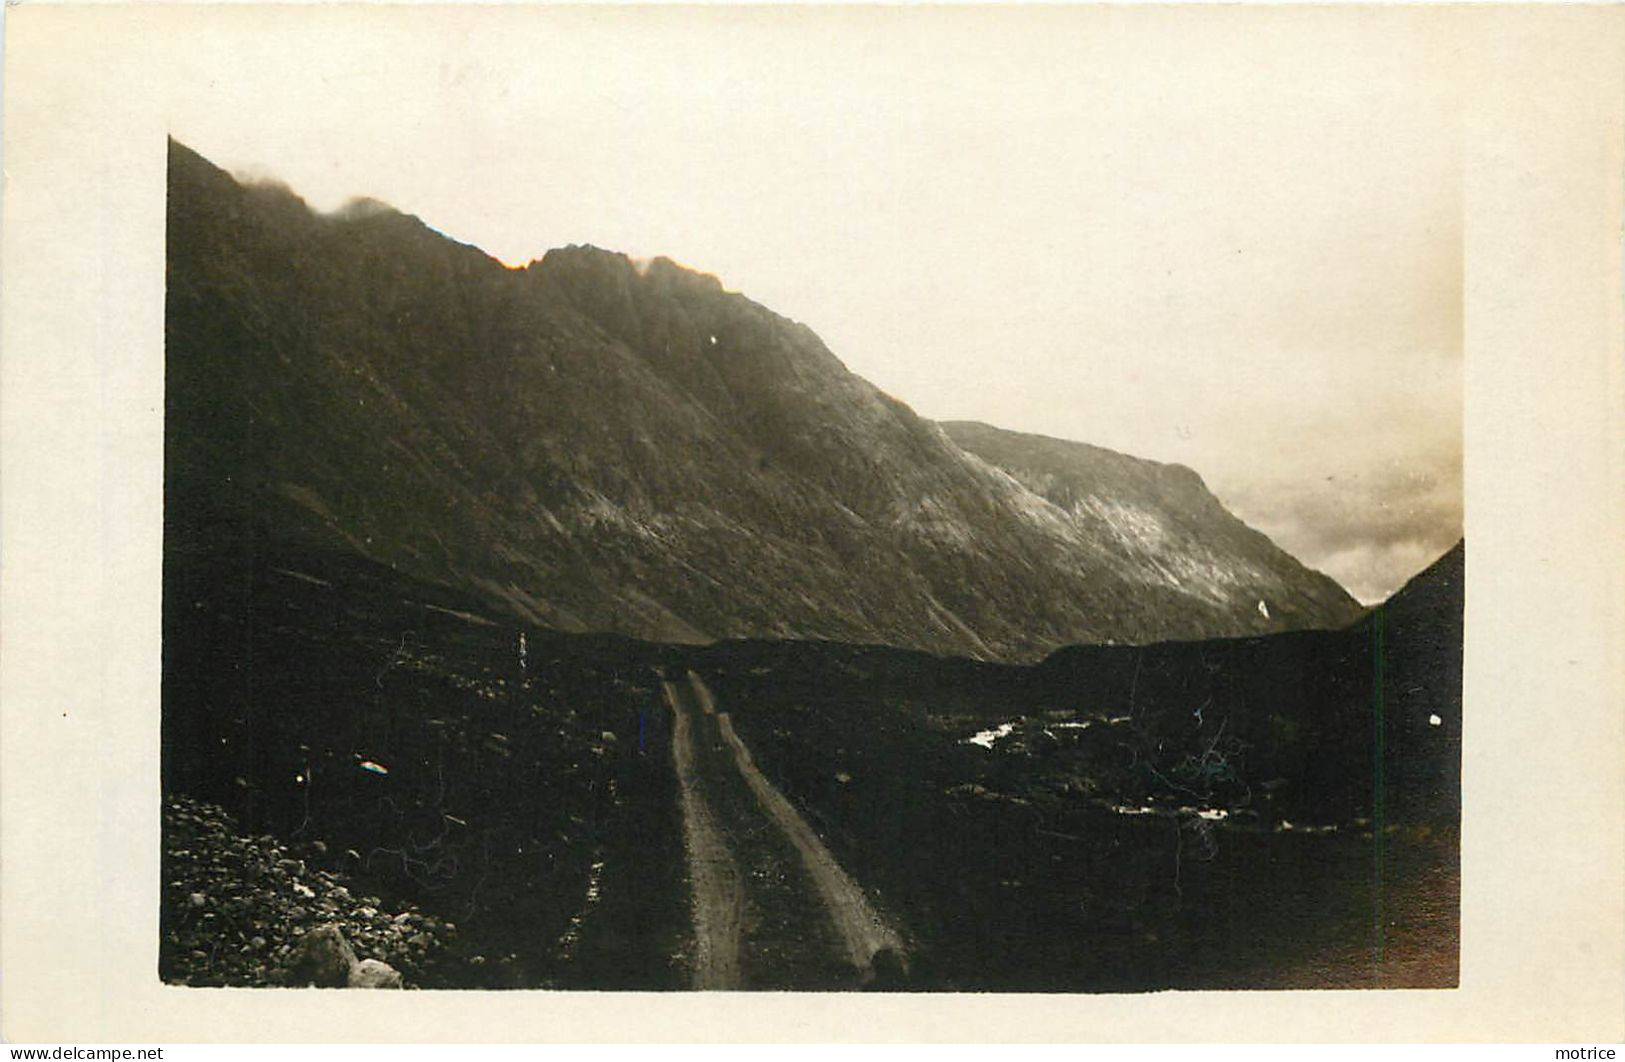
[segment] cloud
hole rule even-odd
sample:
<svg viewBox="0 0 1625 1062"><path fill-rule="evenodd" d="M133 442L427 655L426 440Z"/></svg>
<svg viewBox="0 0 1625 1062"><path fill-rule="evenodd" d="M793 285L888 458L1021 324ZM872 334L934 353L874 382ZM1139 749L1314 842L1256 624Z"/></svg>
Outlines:
<svg viewBox="0 0 1625 1062"><path fill-rule="evenodd" d="M1286 478L1241 481L1217 491L1235 512L1303 562L1335 578L1362 602L1370 604L1386 599L1416 573L1456 543L1462 536L1462 469L1459 435L1453 444L1438 445L1406 459L1390 459L1314 480Z"/></svg>

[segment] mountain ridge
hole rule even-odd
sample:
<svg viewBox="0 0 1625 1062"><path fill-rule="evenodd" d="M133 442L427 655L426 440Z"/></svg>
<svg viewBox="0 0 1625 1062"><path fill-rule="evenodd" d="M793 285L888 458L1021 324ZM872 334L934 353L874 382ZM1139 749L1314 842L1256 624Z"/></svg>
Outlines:
<svg viewBox="0 0 1625 1062"><path fill-rule="evenodd" d="M1064 643L1211 637L1343 624L1361 613L1347 594L1282 554L1190 555L1127 542L1139 527L1148 541L1191 518L1148 503L1072 513L847 369L812 330L663 257L644 264L586 244L560 248L516 269L380 203L318 215L287 188L242 185L189 149L171 140L166 331L166 580L253 574L254 557L281 540L351 551L429 580L467 589L520 620L566 631L600 630L679 643L754 636L872 642L992 659L1037 659Z"/></svg>

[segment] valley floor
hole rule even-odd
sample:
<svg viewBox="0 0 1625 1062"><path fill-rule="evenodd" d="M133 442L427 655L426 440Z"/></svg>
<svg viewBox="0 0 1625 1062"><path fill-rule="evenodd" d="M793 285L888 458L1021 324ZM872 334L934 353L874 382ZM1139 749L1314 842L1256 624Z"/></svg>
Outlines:
<svg viewBox="0 0 1625 1062"><path fill-rule="evenodd" d="M1448 987L1457 979L1459 867L1450 726L1391 731L1389 744L1413 754L1390 774L1386 823L1362 817L1360 735L1369 733L1357 636L1293 641L1321 653L1279 662L1281 676L1339 676L1319 714L1343 729L1307 730L1290 714L1302 696L1281 677L1248 687L1260 648L1203 646L1157 652L1103 651L1070 672L1001 667L866 647L781 643L677 647L508 627L469 600L331 555L284 555L235 598L176 585L168 597L164 707L165 883L160 974L174 984L271 985L306 932L340 924L361 957L386 960L421 988L852 990L1097 992L1227 988Z"/></svg>

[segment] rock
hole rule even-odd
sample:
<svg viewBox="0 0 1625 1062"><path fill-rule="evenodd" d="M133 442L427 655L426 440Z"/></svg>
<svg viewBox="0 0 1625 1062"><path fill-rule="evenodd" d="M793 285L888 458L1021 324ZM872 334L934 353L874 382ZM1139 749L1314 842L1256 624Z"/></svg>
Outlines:
<svg viewBox="0 0 1625 1062"><path fill-rule="evenodd" d="M250 946L256 950L262 950L267 946L267 942L264 937L255 935L250 942Z"/></svg>
<svg viewBox="0 0 1625 1062"><path fill-rule="evenodd" d="M401 912L392 919L393 924L398 926L406 924L410 920L411 916L410 912Z"/></svg>
<svg viewBox="0 0 1625 1062"><path fill-rule="evenodd" d="M191 906L201 908L207 903L206 897L203 893L195 892L190 894L189 901Z"/></svg>
<svg viewBox="0 0 1625 1062"><path fill-rule="evenodd" d="M297 950L288 970L288 983L295 985L314 985L318 987L343 987L351 983L352 974L359 965L354 951L336 926L324 925L307 932L298 942Z"/></svg>
<svg viewBox="0 0 1625 1062"><path fill-rule="evenodd" d="M349 973L348 986L352 988L403 988L403 982L401 974L388 964L379 960L369 958L358 963Z"/></svg>

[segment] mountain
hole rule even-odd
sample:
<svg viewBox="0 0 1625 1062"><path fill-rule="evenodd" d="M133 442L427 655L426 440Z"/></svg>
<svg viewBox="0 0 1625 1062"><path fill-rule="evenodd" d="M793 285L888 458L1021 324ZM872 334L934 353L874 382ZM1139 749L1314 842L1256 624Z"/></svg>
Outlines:
<svg viewBox="0 0 1625 1062"><path fill-rule="evenodd" d="M1292 618L1291 627L1328 626L1357 618L1362 612L1334 580L1308 568L1226 510L1192 469L1131 457L1092 445L1001 429L976 422L944 422L941 427L958 446L999 469L1064 513L1084 542L1110 544L1120 564L1148 582L1164 581L1239 617L1263 604L1263 612ZM1309 617L1331 617L1334 623L1315 624Z"/></svg>
<svg viewBox="0 0 1625 1062"><path fill-rule="evenodd" d="M1465 591L1465 543L1458 542L1376 609L1364 626L1381 625L1374 640L1381 645L1387 758L1385 783L1438 813L1459 814Z"/></svg>
<svg viewBox="0 0 1625 1062"><path fill-rule="evenodd" d="M675 643L751 636L877 643L992 659L1032 660L1066 643L1207 638L1342 625L1361 614L1354 600L1241 526L1187 471L1080 447L1045 480L965 425L943 429L848 371L812 331L663 258L641 268L622 255L573 245L514 270L377 202L322 216L280 186L243 186L184 146L170 143L166 331L166 593L182 601L210 588L251 587L281 550L354 554L412 577L475 595L490 610L557 631L604 631Z"/></svg>

